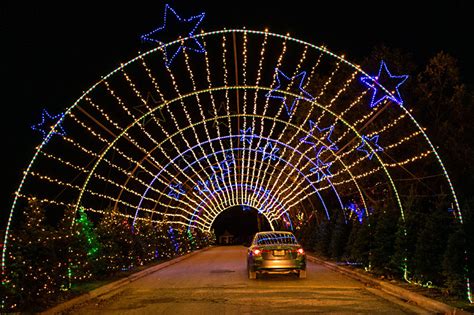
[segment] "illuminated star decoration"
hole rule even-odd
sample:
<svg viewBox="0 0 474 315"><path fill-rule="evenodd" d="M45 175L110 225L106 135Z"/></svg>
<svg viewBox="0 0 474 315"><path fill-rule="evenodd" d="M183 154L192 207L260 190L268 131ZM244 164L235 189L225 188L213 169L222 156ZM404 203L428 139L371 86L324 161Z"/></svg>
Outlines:
<svg viewBox="0 0 474 315"><path fill-rule="evenodd" d="M227 175L230 171L230 166L235 164L234 156L230 154L227 154L224 161L220 161L218 166L214 165L212 167L216 172L218 171L222 171L222 176L223 176Z"/></svg>
<svg viewBox="0 0 474 315"><path fill-rule="evenodd" d="M309 121L310 130L309 132L305 137L301 138L300 137L300 142L306 143L312 145L316 153L316 158L320 159L319 158L319 157L321 153L324 149L335 151L339 149L330 138L334 129L334 125L332 125L328 127L322 129L315 125L314 121L310 120ZM323 144L322 145L318 147L318 143L310 139L313 138L318 138L313 135L315 129L317 129L320 134L324 134L327 133L327 136L324 138L329 145Z"/></svg>
<svg viewBox="0 0 474 315"><path fill-rule="evenodd" d="M153 92L148 91L147 96L145 102L139 105L131 107L135 110L144 116L141 121L141 125L144 126L152 119L152 117L156 120L160 122L166 122L166 119L162 111L166 108L163 106L159 107L158 109L154 111L154 116L150 115L146 116L145 115L149 113L150 108L153 109L158 105L163 103L157 100L156 100L152 93Z"/></svg>
<svg viewBox="0 0 474 315"><path fill-rule="evenodd" d="M365 211L356 204L352 202L347 205L347 208L350 212L349 217L352 217L352 215L356 215L357 219L360 222L358 223L362 223L363 219L363 218L365 215Z"/></svg>
<svg viewBox="0 0 474 315"><path fill-rule="evenodd" d="M368 136L364 135L362 137L362 142L357 149L358 151L365 152L370 160L371 160L375 152L379 152L383 151L383 148L378 144L379 136L380 135L375 135L369 138ZM368 148L367 147L367 142L369 142L371 147L373 148L373 151Z"/></svg>
<svg viewBox="0 0 474 315"><path fill-rule="evenodd" d="M257 209L258 212L262 214L266 209L270 201L270 191L262 187L258 190L257 194L261 201L262 197L263 199L259 209Z"/></svg>
<svg viewBox="0 0 474 315"><path fill-rule="evenodd" d="M273 98L282 100L286 110L290 117L299 100L304 98L312 100L314 99L312 95L305 91L302 86L306 75L306 71L303 71L293 77L290 78L277 68L277 74L276 79L278 84L277 87L273 89L265 95L268 98ZM290 86L292 85L293 80L299 80L298 85L298 93L293 93L295 94L304 95L294 98L290 103L288 99L293 97L280 91L288 91Z"/></svg>
<svg viewBox="0 0 474 315"><path fill-rule="evenodd" d="M176 39L181 38L190 37L186 42L185 46L183 42L175 51L170 51L170 48L164 47L165 59L165 65L169 68L174 59L181 50L186 49L196 52L201 53L205 52L204 47L198 39L193 37L196 30L205 16L204 12L186 19L181 17L166 3L164 12L163 25L148 33L141 36L141 40L160 44L161 45L166 43L159 38L174 36L172 37ZM174 30L167 27L168 17L172 18L174 23L179 25L179 30ZM168 14L169 11L173 14Z"/></svg>
<svg viewBox="0 0 474 315"><path fill-rule="evenodd" d="M214 184L214 185L219 186L219 181L224 182L224 180L225 176L231 172L230 166L235 164L234 156L231 154L227 154L225 160L219 162L219 165L213 165L214 172L210 179ZM220 172L220 174L216 173Z"/></svg>
<svg viewBox="0 0 474 315"><path fill-rule="evenodd" d="M250 127L245 130L241 129L240 132L241 138L240 136L240 141L244 142L245 141L251 144L253 138L256 137L253 133L252 135L252 128Z"/></svg>
<svg viewBox="0 0 474 315"><path fill-rule="evenodd" d="M373 90L372 98L371 99L370 108L374 107L381 102L386 99L393 101L402 106L403 101L398 90L399 86L403 84L407 79L409 75L403 75L395 76L390 73L384 61L381 61L380 67L377 76L373 77L369 76L365 76L360 79L366 85ZM385 92L380 86L382 86L391 93Z"/></svg>
<svg viewBox="0 0 474 315"><path fill-rule="evenodd" d="M172 197L178 200L179 200L180 196L185 194L187 192L182 188L182 184L181 183L178 183L174 184L170 184L169 189L170 187L170 191L168 192L168 196Z"/></svg>
<svg viewBox="0 0 474 315"><path fill-rule="evenodd" d="M252 209L247 205L242 205L242 211L247 212L248 212Z"/></svg>
<svg viewBox="0 0 474 315"><path fill-rule="evenodd" d="M208 110L208 112L213 118L213 128L217 128L220 125L227 127L229 126L228 123L224 122L222 118L222 114L220 118L218 113L222 112L223 110L226 111L225 107L227 103L221 102L218 108L213 110L215 111ZM230 114L235 114L235 112L234 111L230 111Z"/></svg>
<svg viewBox="0 0 474 315"><path fill-rule="evenodd" d="M333 162L330 162L326 163L321 160L318 157L316 164L318 165L310 169L311 174L312 173L315 173L317 177L317 181L320 181L329 176L333 176L332 175L329 169L331 167L332 163Z"/></svg>
<svg viewBox="0 0 474 315"><path fill-rule="evenodd" d="M266 147L260 147L257 151L263 153L263 157L262 161L264 161L267 159L271 159L273 162L277 157L276 153L280 150L280 148L273 146L274 145L270 142L269 142L264 146ZM269 148L269 151L267 151L267 148Z"/></svg>
<svg viewBox="0 0 474 315"><path fill-rule="evenodd" d="M198 191L199 195L201 195L202 193L209 192L210 194L211 190L209 188L210 184L209 180L205 180L204 182L199 180L197 185L194 188L194 190Z"/></svg>
<svg viewBox="0 0 474 315"><path fill-rule="evenodd" d="M43 140L49 140L48 135L49 133L59 120L61 120L64 116L64 112L53 116L49 114L47 110L43 108L42 113L42 121L38 124L31 126L31 129L41 132L43 136ZM63 136L66 134L60 122L49 136L49 138L55 134Z"/></svg>

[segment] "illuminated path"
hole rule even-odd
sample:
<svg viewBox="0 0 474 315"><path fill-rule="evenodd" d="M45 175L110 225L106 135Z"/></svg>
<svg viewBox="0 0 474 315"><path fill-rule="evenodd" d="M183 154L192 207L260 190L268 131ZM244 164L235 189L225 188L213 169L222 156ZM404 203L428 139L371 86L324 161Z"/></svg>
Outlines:
<svg viewBox="0 0 474 315"><path fill-rule="evenodd" d="M241 246L217 247L198 254L131 283L102 300L93 300L73 313L88 314L120 313L125 314L257 314L334 313L358 313L372 314L376 313L405 314L416 313L421 310L405 304L394 303L386 299L386 295L361 283L314 263L308 263L308 279L300 279L291 275L268 275L256 280L248 280L246 270L246 249Z"/></svg>

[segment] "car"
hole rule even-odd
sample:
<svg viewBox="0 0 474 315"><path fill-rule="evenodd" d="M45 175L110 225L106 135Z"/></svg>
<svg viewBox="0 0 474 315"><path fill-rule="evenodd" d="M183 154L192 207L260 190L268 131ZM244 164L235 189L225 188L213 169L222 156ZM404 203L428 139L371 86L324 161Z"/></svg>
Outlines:
<svg viewBox="0 0 474 315"><path fill-rule="evenodd" d="M256 233L247 252L247 267L249 279L256 279L258 274L268 273L275 274L283 274L296 273L301 278L306 278L306 255L304 249L298 242L293 233L286 231L267 231Z"/></svg>

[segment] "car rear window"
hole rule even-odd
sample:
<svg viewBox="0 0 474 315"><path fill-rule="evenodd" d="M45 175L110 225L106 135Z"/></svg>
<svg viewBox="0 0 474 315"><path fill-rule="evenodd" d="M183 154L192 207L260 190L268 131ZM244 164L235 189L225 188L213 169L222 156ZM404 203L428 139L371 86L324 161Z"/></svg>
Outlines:
<svg viewBox="0 0 474 315"><path fill-rule="evenodd" d="M298 244L297 240L293 234L285 233L264 233L266 234L257 235L256 242L257 245L270 245L289 244Z"/></svg>

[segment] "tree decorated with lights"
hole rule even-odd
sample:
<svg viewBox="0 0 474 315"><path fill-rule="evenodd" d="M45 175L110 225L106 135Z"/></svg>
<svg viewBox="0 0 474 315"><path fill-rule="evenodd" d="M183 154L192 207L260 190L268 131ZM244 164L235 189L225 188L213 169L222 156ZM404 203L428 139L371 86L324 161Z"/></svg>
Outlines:
<svg viewBox="0 0 474 315"><path fill-rule="evenodd" d="M56 292L69 286L68 274L69 262L72 258L68 249L68 245L71 241L72 235L67 231L57 231L46 222L44 204L33 197L28 200L27 210L29 214L22 225L15 230L12 239L13 245L7 255L12 261L10 272L3 275L2 286L6 293L2 298L2 303L8 308L15 309L17 305L32 304L35 309L41 308L54 298Z"/></svg>
<svg viewBox="0 0 474 315"><path fill-rule="evenodd" d="M425 196L447 195L452 218L462 227L463 217L453 185L437 149L412 113L414 105L404 100L404 87L412 80L381 59L368 71L327 49L286 35L245 29L201 30L205 13L183 17L166 4L161 25L140 37L149 50L124 63L95 83L61 114L53 115L43 111L42 121L33 127L42 134L42 139L15 195L5 233L2 261L2 271L7 274L16 261L8 254L20 245L13 243L12 218L22 213L25 218L34 217L34 209L20 210L18 204L29 196L46 205L71 209L70 226L81 225L89 250L98 252L94 265L96 270L111 272L130 269L147 261L168 258L185 253L194 248L205 246L213 239L211 232L216 217L230 207L244 205L255 209L268 221L271 228L304 229L300 217L310 218L315 230L308 234L323 254L328 254L332 235L338 235L339 241L333 241L333 251L337 257L344 253L369 267L371 250L385 251L373 238L395 228L399 237L416 238L406 226L407 220L417 210L405 206L411 188L407 181L417 181L416 195ZM412 281L410 261L417 253L407 248L405 257L399 259L406 281ZM386 212L399 217L390 228L383 219ZM463 275L468 298L472 300L469 277ZM169 19L182 26L179 30L169 29ZM85 214L94 218L94 230L85 220ZM380 206L385 203L392 205L389 212ZM338 229L348 221L353 228ZM350 248L341 249L346 238ZM393 244L403 244L398 238Z"/></svg>

